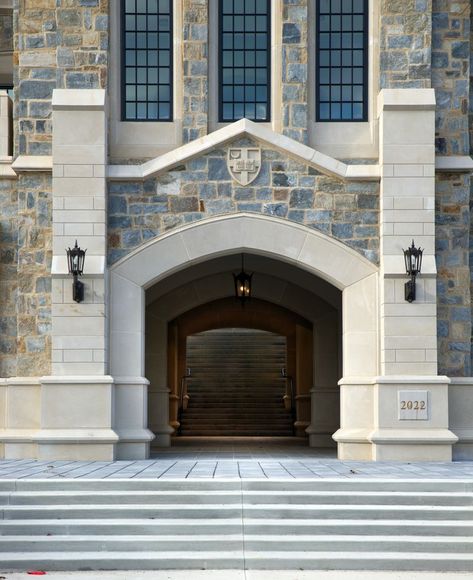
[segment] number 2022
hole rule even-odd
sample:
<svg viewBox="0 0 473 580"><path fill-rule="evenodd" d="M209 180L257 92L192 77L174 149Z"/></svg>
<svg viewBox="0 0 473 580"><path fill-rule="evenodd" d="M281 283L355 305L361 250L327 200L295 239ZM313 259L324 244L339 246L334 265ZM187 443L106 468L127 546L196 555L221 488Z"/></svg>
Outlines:
<svg viewBox="0 0 473 580"><path fill-rule="evenodd" d="M401 406L401 410L425 410L426 406L426 402L424 400L420 401L413 401L411 400L405 401L404 400L400 402Z"/></svg>

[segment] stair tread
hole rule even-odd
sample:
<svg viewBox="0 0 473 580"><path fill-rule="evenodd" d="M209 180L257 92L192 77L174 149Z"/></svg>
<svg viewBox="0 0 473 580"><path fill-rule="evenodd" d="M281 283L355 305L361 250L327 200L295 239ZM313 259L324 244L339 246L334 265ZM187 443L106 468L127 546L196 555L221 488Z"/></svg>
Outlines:
<svg viewBox="0 0 473 580"><path fill-rule="evenodd" d="M61 560L76 560L80 557L89 560L104 559L108 553L116 560L125 559L145 559L149 558L168 559L172 551L166 553L145 551L141 552L131 552L123 551L117 556L116 552L74 552L72 558L70 553L45 552L38 554L15 552L2 552L2 559L35 561L39 563L50 558ZM404 552L374 552L367 551L346 552L342 553L329 551L313 553L309 551L294 551L289 553L289 558L306 559L327 559L335 557L339 559L370 559L374 557L378 559L397 559L405 556ZM410 552L409 559L432 559L443 560L450 556L458 560L473 561L473 554L460 553ZM202 557L221 559L234 556L241 557L241 550L216 551L186 551L185 558L204 558ZM245 551L245 558L263 559L271 558L280 560L288 558L288 552L273 551ZM175 551L182 556L182 549Z"/></svg>
<svg viewBox="0 0 473 580"><path fill-rule="evenodd" d="M329 536L313 534L304 534L291 536L274 534L265 538L258 534L252 534L244 533L245 541L253 541L273 543L296 543L306 541L328 543L343 541L362 544L369 541L378 542L403 542L448 543L454 544L463 543L473 544L473 536L425 536L407 535L394 537L390 535L371 535L356 536L348 534L334 534ZM19 541L27 542L31 541L45 543L55 540L63 540L81 542L87 541L94 542L104 541L125 542L130 541L130 535L122 535L90 534L84 535L54 534L49 536L25 535L0 536L2 543L11 543ZM159 539L160 542L170 543L177 541L206 541L215 540L215 534L171 534ZM229 541L239 540L243 538L243 533L220 533L217 539ZM148 534L133 535L133 541L156 541L156 536Z"/></svg>

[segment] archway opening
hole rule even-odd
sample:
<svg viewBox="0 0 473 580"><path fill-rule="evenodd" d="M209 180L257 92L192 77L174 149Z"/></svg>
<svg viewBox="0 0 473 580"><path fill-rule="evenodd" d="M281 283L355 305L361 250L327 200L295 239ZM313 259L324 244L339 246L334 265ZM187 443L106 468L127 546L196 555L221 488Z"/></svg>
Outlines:
<svg viewBox="0 0 473 580"><path fill-rule="evenodd" d="M334 430L341 456L370 457L373 404L372 396L366 403L364 378L379 375L379 351L377 324L378 292L378 268L342 243L315 230L277 218L252 214L231 214L204 220L178 228L136 249L110 269L111 298L110 315L110 370L114 380L114 431L118 434L117 453L119 458L142 457L149 455L150 440L156 446L169 446L174 428L169 422L169 406L174 404L168 373L168 322L192 308L234 294L232 273L241 269L241 252L254 262L244 266L258 274L258 285L254 284L255 297L284 307L312 322L314 326L313 339L314 361L310 424L307 431L312 446L333 444ZM343 396L340 403L338 381L342 376L342 341L343 345Z"/></svg>
<svg viewBox="0 0 473 580"><path fill-rule="evenodd" d="M196 436L225 437L288 437L294 435L292 398L287 392L287 341L286 336L249 328L223 328L194 334L187 337L186 346L186 400L180 414L178 435L182 437Z"/></svg>
<svg viewBox="0 0 473 580"><path fill-rule="evenodd" d="M163 400L163 386L169 393L169 423L174 441L190 436L221 437L294 437L320 447L335 447L331 436L339 427L339 390L337 382L341 376L341 292L330 284L292 265L264 256L245 254L245 264L254 274L253 298L243 306L234 296L232 273L240 268L240 254L233 254L195 265L169 277L147 290L146 325L146 375L149 380L149 427L158 435L153 447L159 447L159 408ZM265 342L279 344L282 350L270 354Z"/></svg>

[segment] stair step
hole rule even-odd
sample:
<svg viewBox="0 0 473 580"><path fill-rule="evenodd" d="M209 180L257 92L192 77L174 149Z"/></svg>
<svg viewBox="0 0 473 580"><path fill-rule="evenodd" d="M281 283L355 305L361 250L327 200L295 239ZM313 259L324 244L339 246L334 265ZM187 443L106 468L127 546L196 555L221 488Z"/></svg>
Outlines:
<svg viewBox="0 0 473 580"><path fill-rule="evenodd" d="M79 551L96 552L110 551L119 552L165 552L178 551L187 552L190 544L193 551L239 550L243 549L243 533L216 535L201 534L189 535L168 535L158 539L152 535L109 535L49 535L44 537L23 535L3 537L0 546L0 552L75 552ZM395 538L391 536L373 536L333 535L329 537L318 535L302 535L290 537L283 535L274 535L264 538L257 535L245 534L244 545L246 551L263 552L280 550L287 553L303 551L322 552L330 551L343 552L362 551L375 553L380 552L420 552L431 551L439 553L466 554L473 554L473 538L466 536L451 537L447 536L430 537L406 536Z"/></svg>
<svg viewBox="0 0 473 580"><path fill-rule="evenodd" d="M167 490L153 491L108 491L72 491L37 491L8 493L0 491L0 505L7 506L97 505L176 504L180 502L195 505L248 504L264 506L266 504L288 506L292 504L309 506L328 505L363 505L392 506L409 505L418 507L427 506L460 506L473 507L471 494L455 492L443 492L426 494L422 492L340 491L310 491L306 490L276 491L267 490L261 491L252 490L172 491Z"/></svg>
<svg viewBox="0 0 473 580"><path fill-rule="evenodd" d="M338 505L328 504L322 505L288 504L284 505L276 504L255 505L247 503L243 505L243 516L251 518L298 519L325 518L330 519L372 519L376 520L405 519L414 520L427 518L434 520L452 519L465 520L473 519L473 507L469 506L367 505ZM132 516L140 518L203 518L216 519L238 517L242 510L238 504L210 504L204 505L163 503L159 505L136 504L132 505L53 505L3 506L3 519L32 519L51 518L52 514L58 519L77 518L128 518Z"/></svg>
<svg viewBox="0 0 473 580"><path fill-rule="evenodd" d="M101 535L106 536L125 535L151 535L155 536L170 535L210 535L217 536L241 533L242 527L241 515L235 518L223 518L218 520L200 519L163 518L154 520L136 518L124 519L78 519L72 518L64 520L52 519L6 520L0 522L0 535L2 543L6 537L19 536L63 535L71 536L82 535ZM246 533L260 538L264 536L279 536L283 531L286 537L293 536L326 535L335 536L340 535L342 530L344 536L401 536L406 535L423 537L473 537L473 523L468 521L444 520L440 521L422 520L407 521L403 520L362 520L286 519L282 522L274 519L257 519L245 518L244 527Z"/></svg>
<svg viewBox="0 0 473 580"><path fill-rule="evenodd" d="M58 570L195 569L328 569L454 571L473 571L473 480L429 480L347 479L335 478L331 480L117 480L0 480L0 498L2 517L0 521L0 559L3 571L34 569Z"/></svg>
<svg viewBox="0 0 473 580"><path fill-rule="evenodd" d="M163 553L154 551L146 552L76 552L70 553L44 552L40 554L3 552L2 557L2 571L31 568L53 570L145 570L178 569L190 570L197 569L245 569L332 570L345 570L468 571L473 570L473 554L468 554L423 552L419 553L410 553L408 558L404 552L383 552L373 553L369 551L341 552L332 551L322 552L308 552L302 551L287 553L283 551L256 552L235 550L231 551L186 551L185 558L180 550Z"/></svg>

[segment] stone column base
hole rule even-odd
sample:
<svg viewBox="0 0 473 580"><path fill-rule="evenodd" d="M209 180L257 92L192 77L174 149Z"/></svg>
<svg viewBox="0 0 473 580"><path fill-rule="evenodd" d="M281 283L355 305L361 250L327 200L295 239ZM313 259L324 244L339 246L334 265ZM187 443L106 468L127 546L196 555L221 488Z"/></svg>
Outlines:
<svg viewBox="0 0 473 580"><path fill-rule="evenodd" d="M457 442L458 438L451 432L447 429L438 429L408 430L404 431L393 429L382 429L373 432L370 437L373 447L373 460L380 461L452 461L452 446Z"/></svg>
<svg viewBox="0 0 473 580"><path fill-rule="evenodd" d="M449 428L458 438L458 442L453 448L453 460L473 461L473 377L450 377L449 394Z"/></svg>
<svg viewBox="0 0 473 580"><path fill-rule="evenodd" d="M443 376L405 376L386 376L367 378L345 378L340 381L342 427L332 436L338 444L338 457L342 459L390 461L452 461L452 446L458 441L458 437L448 429L448 391L450 380Z"/></svg>
<svg viewBox="0 0 473 580"><path fill-rule="evenodd" d="M335 389L317 386L311 389L311 422L305 431L309 436L309 447L334 448L336 444L333 439L333 435L339 426L340 392L338 387Z"/></svg>
<svg viewBox="0 0 473 580"><path fill-rule="evenodd" d="M26 458L50 460L94 460L109 461L117 459L144 459L149 457L150 441L155 437L147 427L147 393L148 381L142 377L128 377L115 379L110 376L94 376L50 376L38 378L16 378L0 380L0 416L6 418L3 426L0 422L0 456L9 459L21 459Z"/></svg>

